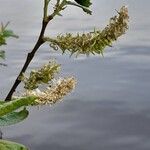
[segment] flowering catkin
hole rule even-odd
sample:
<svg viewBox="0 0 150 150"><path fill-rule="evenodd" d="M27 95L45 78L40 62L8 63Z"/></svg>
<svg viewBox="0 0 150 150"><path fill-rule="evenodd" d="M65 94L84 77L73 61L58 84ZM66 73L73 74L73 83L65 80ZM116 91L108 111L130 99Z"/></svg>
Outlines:
<svg viewBox="0 0 150 150"><path fill-rule="evenodd" d="M76 84L76 80L72 77L68 77L64 78L56 80L53 81L50 87L47 87L46 90L42 91L38 90L40 89L32 90L27 90L24 96L35 96L38 98L35 101L35 105L43 105L50 104L50 105L54 104L59 101L63 99L63 97L67 95L69 93L74 89Z"/></svg>
<svg viewBox="0 0 150 150"><path fill-rule="evenodd" d="M67 51L67 50L72 54L76 53L76 55L81 54L87 54L85 55L94 54L103 54L104 48L107 46L111 46L113 41L117 40L117 38L124 34L125 34L125 32L128 28L128 22L129 20L128 11L127 7L123 6L118 13L118 16L115 16L110 19L109 23L102 31L96 30L93 31L82 35L78 34L74 36L70 33L68 33L65 35L59 35L54 39L47 37L43 38L46 39L44 40L50 43L50 47L51 47L55 50L61 49L63 53Z"/></svg>
<svg viewBox="0 0 150 150"><path fill-rule="evenodd" d="M32 70L29 77L27 77L24 75L21 77L20 77L22 81L23 81L25 85L24 88L30 90L32 90L38 88L39 85L43 83L49 84L47 83L52 80L54 78L55 74L57 74L59 72L60 68L60 64L58 64L54 61L50 61L49 63L44 65L43 67L38 70Z"/></svg>

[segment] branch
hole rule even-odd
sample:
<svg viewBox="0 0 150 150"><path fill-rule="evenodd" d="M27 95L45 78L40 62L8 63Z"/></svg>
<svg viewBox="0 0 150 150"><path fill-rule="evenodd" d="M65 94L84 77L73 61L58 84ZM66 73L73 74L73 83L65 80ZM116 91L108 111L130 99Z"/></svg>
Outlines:
<svg viewBox="0 0 150 150"><path fill-rule="evenodd" d="M5 101L10 101L12 97L13 94L18 86L21 82L20 78L25 72L33 58L35 54L42 44L46 43L45 42L43 39L45 31L47 26L50 21L51 20L57 15L59 15L59 12L65 9L66 7L65 8L66 2L66 0L63 0L60 4L60 0L57 0L57 2L55 6L54 12L50 15L47 14L48 9L48 5L50 1L51 0L44 0L43 19L42 24L42 28L38 39L32 51L29 53L28 54L24 65L16 79L11 89L5 99Z"/></svg>
<svg viewBox="0 0 150 150"><path fill-rule="evenodd" d="M50 17L49 17L47 21L47 7L49 7L45 5L48 5L48 1L50 0L45 0L44 3L44 13L42 25L41 31L38 39L32 51L29 53L28 54L24 65L16 79L11 89L5 99L5 101L10 101L12 97L12 96L16 89L19 84L20 84L21 80L19 79L26 70L28 67L34 56L36 52L43 43L44 43L43 38L45 31L46 28L48 23L50 23L48 22L54 18Z"/></svg>

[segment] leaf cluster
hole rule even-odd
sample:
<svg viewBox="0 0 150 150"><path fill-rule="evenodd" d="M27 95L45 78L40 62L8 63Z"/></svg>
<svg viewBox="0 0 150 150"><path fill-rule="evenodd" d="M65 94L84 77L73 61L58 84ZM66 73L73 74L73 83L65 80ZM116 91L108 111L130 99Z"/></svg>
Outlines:
<svg viewBox="0 0 150 150"><path fill-rule="evenodd" d="M75 3L71 1L66 1L66 4L69 5L75 6L80 8L86 13L90 15L92 14L92 12L89 8L92 3L91 4L90 0L75 0L76 3Z"/></svg>
<svg viewBox="0 0 150 150"><path fill-rule="evenodd" d="M4 59L5 57L5 51L1 50L0 53L0 58Z"/></svg>
<svg viewBox="0 0 150 150"><path fill-rule="evenodd" d="M8 44L6 42L7 39L11 37L18 38L18 36L14 34L12 30L7 29L9 22L5 25L2 23L1 22L0 31L0 46ZM3 58L4 60L5 56L5 51L0 50L0 58Z"/></svg>
<svg viewBox="0 0 150 150"><path fill-rule="evenodd" d="M6 39L12 37L18 38L18 36L14 34L12 30L7 29L7 27L9 23L9 22L5 25L4 26L2 22L1 24L0 31L0 46L5 45L6 45Z"/></svg>
<svg viewBox="0 0 150 150"><path fill-rule="evenodd" d="M27 150L27 149L24 145L13 142L8 141L4 140L0 140L0 150Z"/></svg>
<svg viewBox="0 0 150 150"><path fill-rule="evenodd" d="M90 1L91 0L75 0L77 3L83 6L88 7L92 4Z"/></svg>

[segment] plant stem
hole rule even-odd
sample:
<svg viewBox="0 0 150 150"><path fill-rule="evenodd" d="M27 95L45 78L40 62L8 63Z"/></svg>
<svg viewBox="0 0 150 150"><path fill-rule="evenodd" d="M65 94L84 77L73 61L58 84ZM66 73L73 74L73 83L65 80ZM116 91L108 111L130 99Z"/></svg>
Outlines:
<svg viewBox="0 0 150 150"><path fill-rule="evenodd" d="M48 19L47 15L48 11L48 5L50 1L51 0L44 0L44 17L43 17L45 21L49 21L46 19Z"/></svg>
<svg viewBox="0 0 150 150"><path fill-rule="evenodd" d="M60 11L64 10L66 8L64 7L66 4L66 0L63 0L60 4L60 0L57 0L56 7L54 10L54 11L51 15L47 15L48 7L50 0L44 0L44 10L43 19L41 31L38 39L33 49L30 53L28 53L25 63L19 74L14 83L11 89L5 99L5 101L11 101L12 96L18 86L21 82L20 78L25 72L33 58L35 54L39 48L44 42L45 44L44 36L45 30L50 20L51 20L55 17L54 16L58 15Z"/></svg>
<svg viewBox="0 0 150 150"><path fill-rule="evenodd" d="M42 28L38 39L32 51L29 53L28 54L25 62L24 65L15 81L11 89L5 99L5 101L10 101L12 97L13 94L20 83L21 82L20 77L20 75L21 77L24 72L25 74L25 72L33 58L36 52L39 48L44 42L43 38L45 31L46 28L48 23L50 23L48 22L54 18L50 16L48 18L45 14L48 14L45 11L47 11L47 9L45 9L46 7L47 8L48 3L45 3L48 1L45 1L44 7L44 14L42 25Z"/></svg>
<svg viewBox="0 0 150 150"><path fill-rule="evenodd" d="M36 52L43 43L44 43L43 38L44 33L48 22L45 22L43 19L43 22L41 32L38 40L33 49L30 53L28 53L25 63L23 67L15 81L13 85L6 98L5 97L5 101L10 101L12 97L12 96L15 91L17 87L20 83L21 82L20 77L25 72L33 58Z"/></svg>

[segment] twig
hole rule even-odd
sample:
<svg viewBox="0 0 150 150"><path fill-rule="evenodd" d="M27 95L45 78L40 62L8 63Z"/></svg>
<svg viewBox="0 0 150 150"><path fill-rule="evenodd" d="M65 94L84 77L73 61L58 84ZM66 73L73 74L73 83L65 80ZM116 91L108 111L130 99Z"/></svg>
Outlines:
<svg viewBox="0 0 150 150"><path fill-rule="evenodd" d="M12 97L12 96L15 91L17 87L20 83L21 82L20 77L25 72L33 58L35 54L39 48L44 42L43 38L45 31L46 28L49 22L49 21L53 19L53 16L52 15L48 16L47 15L48 4L50 0L44 0L44 13L42 25L41 31L38 39L32 51L29 53L28 54L24 65L16 79L11 89L5 99L5 101L10 101Z"/></svg>

